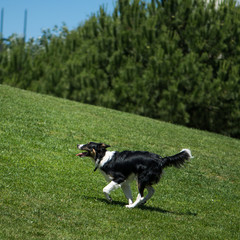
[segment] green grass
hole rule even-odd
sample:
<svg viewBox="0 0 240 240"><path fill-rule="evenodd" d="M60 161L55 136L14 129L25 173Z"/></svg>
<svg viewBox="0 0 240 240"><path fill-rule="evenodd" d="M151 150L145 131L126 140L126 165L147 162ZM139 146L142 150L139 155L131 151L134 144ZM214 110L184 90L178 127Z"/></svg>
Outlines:
<svg viewBox="0 0 240 240"><path fill-rule="evenodd" d="M240 239L239 228L240 190L239 186L240 166L239 162L240 146L240 141L219 135L178 126L130 114L33 93L1 85L0 86L0 239L135 239ZM111 150L122 150L127 149L152 151L163 156L175 154L183 148L190 148L195 158L183 169L167 168L159 184L155 186L156 193L145 206L133 209L125 209L126 200L121 190L112 192L113 204L106 203L101 189L107 184L99 172L93 172L94 166L89 158L81 159L75 156L78 151L75 145L89 141L103 142L112 145ZM134 195L136 195L136 185L133 184Z"/></svg>

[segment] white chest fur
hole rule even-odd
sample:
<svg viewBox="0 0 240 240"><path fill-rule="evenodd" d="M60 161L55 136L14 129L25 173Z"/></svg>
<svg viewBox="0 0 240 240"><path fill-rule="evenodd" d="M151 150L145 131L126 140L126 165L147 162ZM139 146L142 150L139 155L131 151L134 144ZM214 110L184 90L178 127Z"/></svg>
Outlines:
<svg viewBox="0 0 240 240"><path fill-rule="evenodd" d="M105 155L102 159L99 165L101 167L103 167L105 163L106 163L111 160L113 156L115 153L115 151L107 151L105 154Z"/></svg>
<svg viewBox="0 0 240 240"><path fill-rule="evenodd" d="M104 164L111 160L112 157L115 153L115 151L107 151L105 154L105 155L101 161L99 165L99 167L105 166L104 165ZM106 174L105 172L100 169L99 169L101 173L102 173L106 180L108 182L112 181L112 177Z"/></svg>

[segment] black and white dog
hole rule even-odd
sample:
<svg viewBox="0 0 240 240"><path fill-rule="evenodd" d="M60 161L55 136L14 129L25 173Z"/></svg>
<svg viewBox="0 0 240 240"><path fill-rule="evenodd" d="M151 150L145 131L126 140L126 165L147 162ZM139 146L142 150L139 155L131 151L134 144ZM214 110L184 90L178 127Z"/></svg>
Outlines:
<svg viewBox="0 0 240 240"><path fill-rule="evenodd" d="M85 151L76 155L80 157L91 157L95 165L94 172L99 168L109 184L102 189L108 201L111 201L110 192L121 187L128 201L127 208L133 208L140 204L143 204L153 196L155 189L151 186L159 182L162 172L165 167L173 166L178 168L182 166L186 160L192 158L191 151L188 149L184 149L179 153L173 156L163 158L156 154L144 151L125 151L121 152L115 151L107 151L107 148L111 146L109 144L90 142L91 143L77 145L77 148ZM137 179L139 193L135 201L133 201L130 184L134 179ZM147 197L144 197L144 189L146 188L148 192Z"/></svg>

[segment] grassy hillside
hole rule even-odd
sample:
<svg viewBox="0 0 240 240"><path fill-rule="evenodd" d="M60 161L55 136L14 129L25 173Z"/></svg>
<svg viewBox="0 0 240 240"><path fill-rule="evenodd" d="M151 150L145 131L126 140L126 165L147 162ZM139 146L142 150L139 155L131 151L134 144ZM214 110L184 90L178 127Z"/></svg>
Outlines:
<svg viewBox="0 0 240 240"><path fill-rule="evenodd" d="M195 130L129 114L38 94L0 85L0 239L183 239L239 239L239 219L240 193L239 186L240 166L239 161L240 141L223 136ZM79 152L76 148L77 143L85 143L89 141L100 141L111 145L111 150L122 150L127 149L152 151L163 156L175 154L183 148L190 148L195 158L183 169L168 168L159 184L155 186L156 192L152 199L144 206L130 210L125 208L126 200L120 189L111 194L114 201L111 205L106 202L102 193L102 188L107 184L99 172L93 172L93 166L90 159L80 159L74 155ZM136 193L136 187L134 183L132 187Z"/></svg>

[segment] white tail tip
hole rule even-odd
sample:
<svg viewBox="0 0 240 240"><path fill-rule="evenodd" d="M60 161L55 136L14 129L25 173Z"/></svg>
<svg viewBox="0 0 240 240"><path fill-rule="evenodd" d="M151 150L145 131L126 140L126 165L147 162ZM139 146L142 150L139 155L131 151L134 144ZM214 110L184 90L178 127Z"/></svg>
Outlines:
<svg viewBox="0 0 240 240"><path fill-rule="evenodd" d="M191 150L189 149L182 149L181 152L187 152L189 156L189 158L194 158L191 153Z"/></svg>

